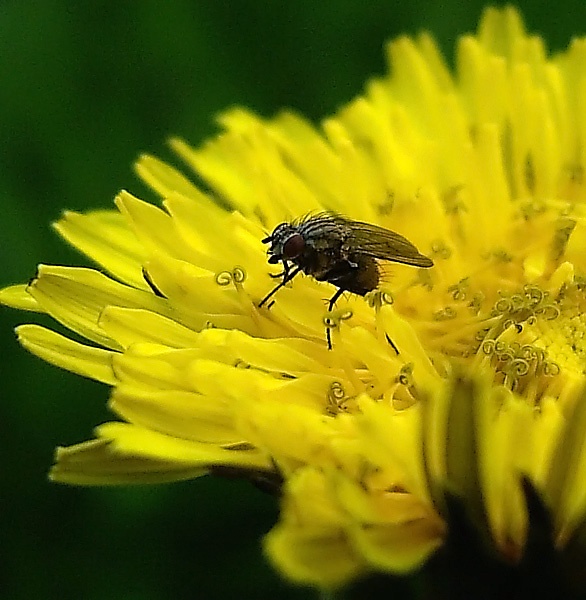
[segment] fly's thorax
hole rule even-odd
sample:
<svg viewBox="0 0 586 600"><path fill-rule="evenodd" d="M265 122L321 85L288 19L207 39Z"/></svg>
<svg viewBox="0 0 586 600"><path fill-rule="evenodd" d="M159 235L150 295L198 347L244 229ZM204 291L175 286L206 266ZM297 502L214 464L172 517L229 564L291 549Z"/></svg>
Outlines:
<svg viewBox="0 0 586 600"><path fill-rule="evenodd" d="M306 244L303 252L298 256L292 259L291 262L301 268L301 269L305 274L314 276L326 270L331 261L324 253L317 250L311 245Z"/></svg>
<svg viewBox="0 0 586 600"><path fill-rule="evenodd" d="M341 223L339 223L333 218L309 219L299 224L296 228L306 241L307 245L312 247L318 251L323 251L330 250L330 252L338 251L347 239L347 233Z"/></svg>

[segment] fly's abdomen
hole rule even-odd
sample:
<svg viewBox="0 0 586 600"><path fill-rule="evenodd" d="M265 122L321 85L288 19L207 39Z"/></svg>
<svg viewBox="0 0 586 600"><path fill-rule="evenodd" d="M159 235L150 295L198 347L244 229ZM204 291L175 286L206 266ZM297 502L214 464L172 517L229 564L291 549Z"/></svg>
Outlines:
<svg viewBox="0 0 586 600"><path fill-rule="evenodd" d="M334 283L340 288L355 294L363 296L377 287L380 279L379 267L375 259L367 256L358 256L351 259L352 263L356 265L346 276L342 277Z"/></svg>

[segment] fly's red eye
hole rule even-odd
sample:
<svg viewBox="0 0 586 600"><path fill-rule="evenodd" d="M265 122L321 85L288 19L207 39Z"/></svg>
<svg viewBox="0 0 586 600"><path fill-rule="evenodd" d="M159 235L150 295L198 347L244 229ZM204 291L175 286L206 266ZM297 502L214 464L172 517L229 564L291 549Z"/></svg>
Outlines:
<svg viewBox="0 0 586 600"><path fill-rule="evenodd" d="M290 260L296 258L301 255L305 247L305 241L303 237L300 233L296 233L292 235L284 242L282 250L283 257Z"/></svg>

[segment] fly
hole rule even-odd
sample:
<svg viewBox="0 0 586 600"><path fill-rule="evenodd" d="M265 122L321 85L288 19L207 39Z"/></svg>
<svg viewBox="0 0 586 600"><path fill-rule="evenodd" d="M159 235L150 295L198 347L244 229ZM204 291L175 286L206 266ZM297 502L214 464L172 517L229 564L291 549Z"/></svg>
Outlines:
<svg viewBox="0 0 586 600"><path fill-rule="evenodd" d="M337 300L345 291L362 296L377 288L380 280L379 260L396 262L418 267L427 268L433 266L433 261L420 253L410 241L396 232L365 222L355 221L332 212L323 212L316 214L311 214L295 221L281 223L262 242L270 245L268 263L273 264L282 263L283 271L274 277L282 277L281 282L259 303L260 308L280 289L301 272L320 281L329 282L338 288L329 301L329 312L331 312ZM332 349L330 327L326 330L328 349Z"/></svg>

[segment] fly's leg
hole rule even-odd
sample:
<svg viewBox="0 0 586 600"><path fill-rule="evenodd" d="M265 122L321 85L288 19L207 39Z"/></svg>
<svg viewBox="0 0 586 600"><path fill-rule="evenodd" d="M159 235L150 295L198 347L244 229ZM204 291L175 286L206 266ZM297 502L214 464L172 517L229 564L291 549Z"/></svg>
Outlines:
<svg viewBox="0 0 586 600"><path fill-rule="evenodd" d="M286 281L290 280L289 277L290 270L288 262L284 261L282 263L283 269L280 273L274 274L269 273L269 276L274 279L277 279L283 277L284 281Z"/></svg>
<svg viewBox="0 0 586 600"><path fill-rule="evenodd" d="M292 270L287 270L287 267L284 267L284 273L283 280L270 292L262 299L258 306L261 307L280 289L293 279L301 270L299 266Z"/></svg>
<svg viewBox="0 0 586 600"><path fill-rule="evenodd" d="M331 313L335 304L339 297L343 294L345 290L340 287L335 293L333 297L329 300L328 311ZM326 336L328 348L330 350L332 349L331 334L331 328L326 326Z"/></svg>

